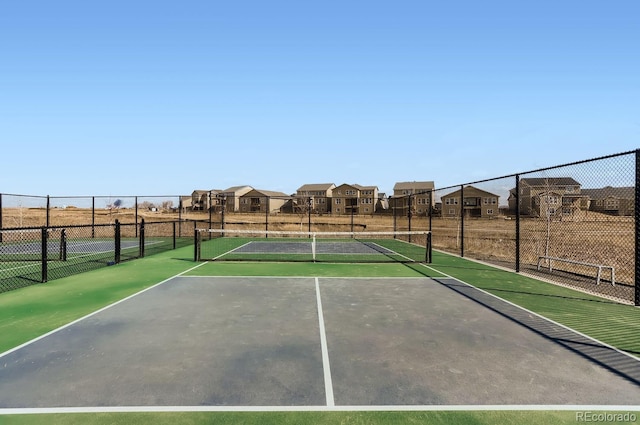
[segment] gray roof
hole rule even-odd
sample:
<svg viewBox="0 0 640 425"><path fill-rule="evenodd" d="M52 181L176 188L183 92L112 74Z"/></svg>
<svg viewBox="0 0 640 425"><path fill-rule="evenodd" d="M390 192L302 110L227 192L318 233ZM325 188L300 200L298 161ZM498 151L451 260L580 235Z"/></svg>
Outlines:
<svg viewBox="0 0 640 425"><path fill-rule="evenodd" d="M358 184L354 184L350 186L352 186L359 190L376 190L379 188L376 186L363 186Z"/></svg>
<svg viewBox="0 0 640 425"><path fill-rule="evenodd" d="M305 184L296 190L298 191L326 191L336 186L335 185L334 183L320 183L318 184Z"/></svg>
<svg viewBox="0 0 640 425"><path fill-rule="evenodd" d="M605 199L611 197L622 199L634 199L635 195L635 187L617 187L607 186L607 187L595 189L582 189L580 194L589 196L592 199Z"/></svg>
<svg viewBox="0 0 640 425"><path fill-rule="evenodd" d="M470 185L466 186L464 186L465 191L468 189L472 189L479 192L499 198L499 195L480 189ZM449 197L453 195L457 195L460 193L460 189L457 190L441 196L441 198L444 198Z"/></svg>
<svg viewBox="0 0 640 425"><path fill-rule="evenodd" d="M580 183L574 179L570 177L550 177L546 178L522 178L520 181L521 184L525 184L531 186L560 186L569 185L580 186Z"/></svg>
<svg viewBox="0 0 640 425"><path fill-rule="evenodd" d="M241 196L249 195L252 192L256 192L263 195L267 197L278 198L290 198L291 196L282 192L265 190L254 189Z"/></svg>
<svg viewBox="0 0 640 425"><path fill-rule="evenodd" d="M397 182L394 186L393 190L428 190L436 188L433 181L412 181L410 182Z"/></svg>
<svg viewBox="0 0 640 425"><path fill-rule="evenodd" d="M238 192L242 192L241 195L253 189L252 187L247 185L242 185L244 186L237 186L231 187L221 192L226 194L233 193L234 195Z"/></svg>

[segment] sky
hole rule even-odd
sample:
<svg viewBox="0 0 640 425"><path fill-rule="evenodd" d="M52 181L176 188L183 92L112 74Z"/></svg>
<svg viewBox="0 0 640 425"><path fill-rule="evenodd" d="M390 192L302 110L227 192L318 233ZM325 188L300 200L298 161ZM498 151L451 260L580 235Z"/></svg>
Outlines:
<svg viewBox="0 0 640 425"><path fill-rule="evenodd" d="M190 194L195 189L222 189L238 185L293 194L304 183L362 184L390 194L396 181L433 181L438 188L638 149L640 145L640 6L638 0L596 1L394 1L213 1L114 0L106 2L22 0L0 4L0 193L61 196Z"/></svg>

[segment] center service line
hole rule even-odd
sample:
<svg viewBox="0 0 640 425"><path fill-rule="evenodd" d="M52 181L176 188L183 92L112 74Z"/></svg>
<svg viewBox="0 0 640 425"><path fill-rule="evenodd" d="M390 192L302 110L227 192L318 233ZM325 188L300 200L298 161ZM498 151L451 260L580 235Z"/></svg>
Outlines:
<svg viewBox="0 0 640 425"><path fill-rule="evenodd" d="M320 338L322 355L325 387L326 401L326 405L329 407L335 407L329 358L327 344L322 305L318 277L315 277L315 283L317 304L319 323Z"/></svg>

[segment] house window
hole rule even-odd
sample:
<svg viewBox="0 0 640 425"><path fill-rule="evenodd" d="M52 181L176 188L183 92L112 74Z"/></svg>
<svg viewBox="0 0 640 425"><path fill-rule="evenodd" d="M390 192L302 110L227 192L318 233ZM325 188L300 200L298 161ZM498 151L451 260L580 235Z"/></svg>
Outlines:
<svg viewBox="0 0 640 425"><path fill-rule="evenodd" d="M369 212L369 208L365 208L365 212Z"/></svg>
<svg viewBox="0 0 640 425"><path fill-rule="evenodd" d="M338 207L336 210L337 213L340 213L341 211L340 207L339 209Z"/></svg>
<svg viewBox="0 0 640 425"><path fill-rule="evenodd" d="M335 200L335 204L337 205L341 204L341 200L340 198L336 198Z"/></svg>
<svg viewBox="0 0 640 425"><path fill-rule="evenodd" d="M449 209L449 215L454 215L456 214L456 210L454 209Z"/></svg>
<svg viewBox="0 0 640 425"><path fill-rule="evenodd" d="M487 209L487 215L492 215L494 214L494 210L492 209Z"/></svg>

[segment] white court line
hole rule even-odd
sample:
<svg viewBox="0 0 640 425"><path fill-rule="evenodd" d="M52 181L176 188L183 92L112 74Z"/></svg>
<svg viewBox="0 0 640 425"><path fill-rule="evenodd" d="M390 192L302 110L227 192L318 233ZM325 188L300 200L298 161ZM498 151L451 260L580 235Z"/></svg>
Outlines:
<svg viewBox="0 0 640 425"><path fill-rule="evenodd" d="M446 278L452 279L494 298L506 303L523 311L546 321L594 342L602 346L629 357L639 362L640 362L640 357L638 357L588 335L553 320L533 311L525 308L512 302L498 296L452 276L425 264L421 263L424 267L441 274ZM437 279L437 277L431 279Z"/></svg>
<svg viewBox="0 0 640 425"><path fill-rule="evenodd" d="M130 299L154 288L195 269L207 263L201 263L184 271L168 278L151 286L122 299L97 310L73 321L46 333L0 354L0 358L1 358L38 341L69 327L79 322L95 315Z"/></svg>
<svg viewBox="0 0 640 425"><path fill-rule="evenodd" d="M334 407L335 405L332 380L330 366L325 327L324 322L323 311L320 292L319 281L318 276L315 279L315 285L317 304L319 324L320 338L322 355L324 375L326 401L327 407Z"/></svg>
<svg viewBox="0 0 640 425"><path fill-rule="evenodd" d="M64 407L42 408L0 408L0 415L50 414L73 413L133 413L156 412L160 413L167 412L181 413L198 412L242 412L246 413L263 412L376 412L380 411L399 412L421 411L425 412L454 411L541 411L618 412L640 412L640 406L630 405L355 405L351 406L345 405L343 406L125 406L103 407Z"/></svg>

